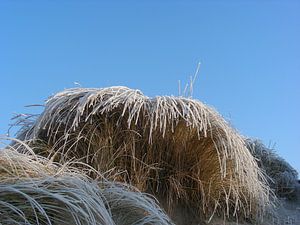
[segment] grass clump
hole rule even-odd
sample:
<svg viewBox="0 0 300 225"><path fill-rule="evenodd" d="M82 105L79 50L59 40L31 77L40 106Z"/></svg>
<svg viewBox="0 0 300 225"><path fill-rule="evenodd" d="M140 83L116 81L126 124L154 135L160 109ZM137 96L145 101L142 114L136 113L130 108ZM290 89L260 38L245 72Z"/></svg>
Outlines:
<svg viewBox="0 0 300 225"><path fill-rule="evenodd" d="M259 167L267 174L271 188L275 191L275 194L279 197L285 197L289 199L294 199L296 196L297 183L298 175L297 171L285 160L281 157L272 149L265 146L261 141L253 139L246 139L247 146L251 153L257 160Z"/></svg>
<svg viewBox="0 0 300 225"><path fill-rule="evenodd" d="M92 180L87 176L84 171L80 171L69 164L60 165L40 156L34 154L32 150L24 143L18 141L19 145L17 150L10 146L0 150L0 218L1 224L48 225L112 225L153 224L168 225L173 224L168 217L159 207L153 197L147 195L128 185L112 183L104 179Z"/></svg>
<svg viewBox="0 0 300 225"><path fill-rule="evenodd" d="M138 90L134 90L124 87L99 88L83 88L67 89L47 99L43 113L34 120L21 120L23 125L18 136L21 140L31 140L31 146L35 146L37 152L62 163L75 159L90 165L99 172L108 174L116 181L124 182L134 185L140 190L153 194L159 199L171 215L175 207L180 206L192 208L208 220L216 214L226 217L245 218L258 218L270 203L268 186L264 175L259 168L255 159L247 149L244 139L213 109L199 101L189 98L169 96L159 96L152 98L145 96Z"/></svg>

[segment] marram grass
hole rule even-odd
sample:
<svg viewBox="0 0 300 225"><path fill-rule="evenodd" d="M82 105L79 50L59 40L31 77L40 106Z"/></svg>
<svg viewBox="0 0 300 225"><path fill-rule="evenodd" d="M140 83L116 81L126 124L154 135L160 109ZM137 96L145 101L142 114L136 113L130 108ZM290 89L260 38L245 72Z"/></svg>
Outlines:
<svg viewBox="0 0 300 225"><path fill-rule="evenodd" d="M255 218L264 213L265 208L270 204L269 189L264 175L258 166L256 161L247 148L244 140L216 111L197 100L189 98L169 96L159 96L152 98L145 96L138 90L134 90L124 87L98 88L80 88L70 89L60 92L49 98L46 102L44 111L34 120L22 120L23 127L20 131L18 137L22 140L34 140L29 144L34 147L36 152L61 163L74 159L79 160L90 165L99 172L108 174L116 181L126 182L135 186L140 190L153 194L159 199L171 216L173 210L178 206L192 207L198 214L209 220L215 214L226 217Z"/></svg>
<svg viewBox="0 0 300 225"><path fill-rule="evenodd" d="M257 160L259 166L267 175L270 186L274 191L277 196L281 197L285 197L289 199L295 199L296 197L297 182L298 174L296 170L286 161L281 157L272 149L265 146L261 141L254 139L246 139L247 146L251 153Z"/></svg>
<svg viewBox="0 0 300 225"><path fill-rule="evenodd" d="M67 164L61 165L52 162L48 159L32 154L32 150L23 143L20 144L18 149L22 148L27 153L20 153L10 147L10 148L0 150L0 224L5 225L71 225L111 225L156 224L165 225L173 224L168 217L159 207L153 198L128 185L118 183L114 183L104 180L93 181L82 172L74 168Z"/></svg>

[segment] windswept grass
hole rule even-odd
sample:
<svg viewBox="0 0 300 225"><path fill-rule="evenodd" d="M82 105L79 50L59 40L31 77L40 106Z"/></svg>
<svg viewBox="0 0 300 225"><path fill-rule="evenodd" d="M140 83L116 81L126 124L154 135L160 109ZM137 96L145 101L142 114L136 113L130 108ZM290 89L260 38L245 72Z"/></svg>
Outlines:
<svg viewBox="0 0 300 225"><path fill-rule="evenodd" d="M20 153L11 147L0 150L0 220L3 225L22 225L68 225L72 224L77 225L120 225L143 224L156 224L165 225L173 224L156 203L152 197L142 193L129 185L112 183L108 181L104 180L93 181L82 172L74 168L67 164L63 165L56 164L45 158L32 154L32 150L22 142L18 150L22 149L24 153Z"/></svg>
<svg viewBox="0 0 300 225"><path fill-rule="evenodd" d="M167 96L147 97L137 90L133 90L125 87L111 87L99 89L91 88L87 89L81 88L69 89L56 94L47 100L44 112L34 121L21 120L23 124L18 136L22 140L36 140L31 142L31 146L35 146L37 152L62 163L74 159L87 163L101 173L108 172L114 180L132 184L140 190L153 194L163 202L170 215L176 205L185 205L193 208L209 219L215 214L221 215L225 217L256 218L265 211L265 207L269 205L269 188L264 177L255 160L247 148L244 140L216 111L200 102L190 98Z"/></svg>
<svg viewBox="0 0 300 225"><path fill-rule="evenodd" d="M261 141L253 139L247 139L247 146L253 156L257 159L259 167L267 174L269 179L269 183L271 187L279 197L286 197L292 199L296 197L296 190L298 175L297 171L287 162L281 157L272 149L265 146Z"/></svg>

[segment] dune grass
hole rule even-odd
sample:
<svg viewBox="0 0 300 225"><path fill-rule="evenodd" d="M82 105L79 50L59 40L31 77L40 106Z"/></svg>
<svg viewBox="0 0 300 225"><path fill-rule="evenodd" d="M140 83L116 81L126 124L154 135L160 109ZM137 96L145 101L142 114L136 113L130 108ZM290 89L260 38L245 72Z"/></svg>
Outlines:
<svg viewBox="0 0 300 225"><path fill-rule="evenodd" d="M61 163L74 159L91 165L94 169L111 177L114 181L125 182L135 186L140 190L153 194L160 199L166 210L172 215L172 210L178 205L184 205L192 207L208 220L215 214L227 217L258 218L270 203L270 191L264 175L258 166L256 161L247 148L244 140L215 110L196 100L190 98L169 96L159 96L152 98L145 96L138 90L134 90L124 87L111 87L102 89L90 88L67 89L47 99L43 113L34 120L27 120L21 117L22 127L17 137L23 140L33 140L30 144L36 152Z"/></svg>
<svg viewBox="0 0 300 225"><path fill-rule="evenodd" d="M113 183L104 179L92 180L85 174L84 170L79 170L68 164L60 165L40 156L33 154L31 149L24 143L18 141L19 145L17 150L9 146L5 149L0 149L0 218L1 224L48 225L67 225L71 224L78 225L121 225L144 224L156 224L165 225L173 224L168 217L160 208L153 197L140 192L135 188L129 185L118 183ZM24 153L18 153L21 149ZM87 171L91 169L87 166Z"/></svg>
<svg viewBox="0 0 300 225"><path fill-rule="evenodd" d="M296 196L296 191L298 175L297 171L285 160L276 153L275 150L264 145L260 140L252 139L246 139L247 146L253 156L257 159L259 167L265 172L268 176L269 183L271 187L279 197L285 197L289 199L294 199Z"/></svg>

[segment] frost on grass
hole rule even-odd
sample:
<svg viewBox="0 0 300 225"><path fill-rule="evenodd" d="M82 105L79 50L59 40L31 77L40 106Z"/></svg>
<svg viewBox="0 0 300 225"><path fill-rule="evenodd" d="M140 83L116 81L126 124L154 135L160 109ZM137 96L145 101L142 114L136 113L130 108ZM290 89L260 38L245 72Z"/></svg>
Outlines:
<svg viewBox="0 0 300 225"><path fill-rule="evenodd" d="M19 119L22 126L18 136L21 140L33 140L30 144L36 152L59 162L63 163L71 159L75 159L88 164L98 171L116 181L126 182L135 186L140 190L153 194L162 201L170 214L177 205L185 205L194 208L208 220L215 214L226 217L255 218L264 213L265 207L270 204L269 195L269 189L264 175L258 166L256 161L247 148L244 139L213 109L199 101L190 98L169 96L159 96L152 98L143 95L141 91L130 89L126 87L99 88L83 88L67 89L47 99L43 113L34 120Z"/></svg>
<svg viewBox="0 0 300 225"><path fill-rule="evenodd" d="M173 224L168 217L159 207L156 202L152 197L142 193L129 185L113 183L103 179L95 181L91 180L84 172L72 167L68 164L60 165L40 156L34 155L29 147L24 144L19 142L19 150L23 149L24 153L20 153L10 147L0 150L0 218L1 224L32 225L67 225L71 224L78 225L121 225L144 224L155 224L166 225Z"/></svg>
<svg viewBox="0 0 300 225"><path fill-rule="evenodd" d="M259 167L267 174L269 183L271 187L279 197L285 197L289 199L292 199L296 197L296 193L298 174L296 170L285 160L281 157L272 149L265 146L261 141L253 139L246 139L247 146L251 153L257 160Z"/></svg>

